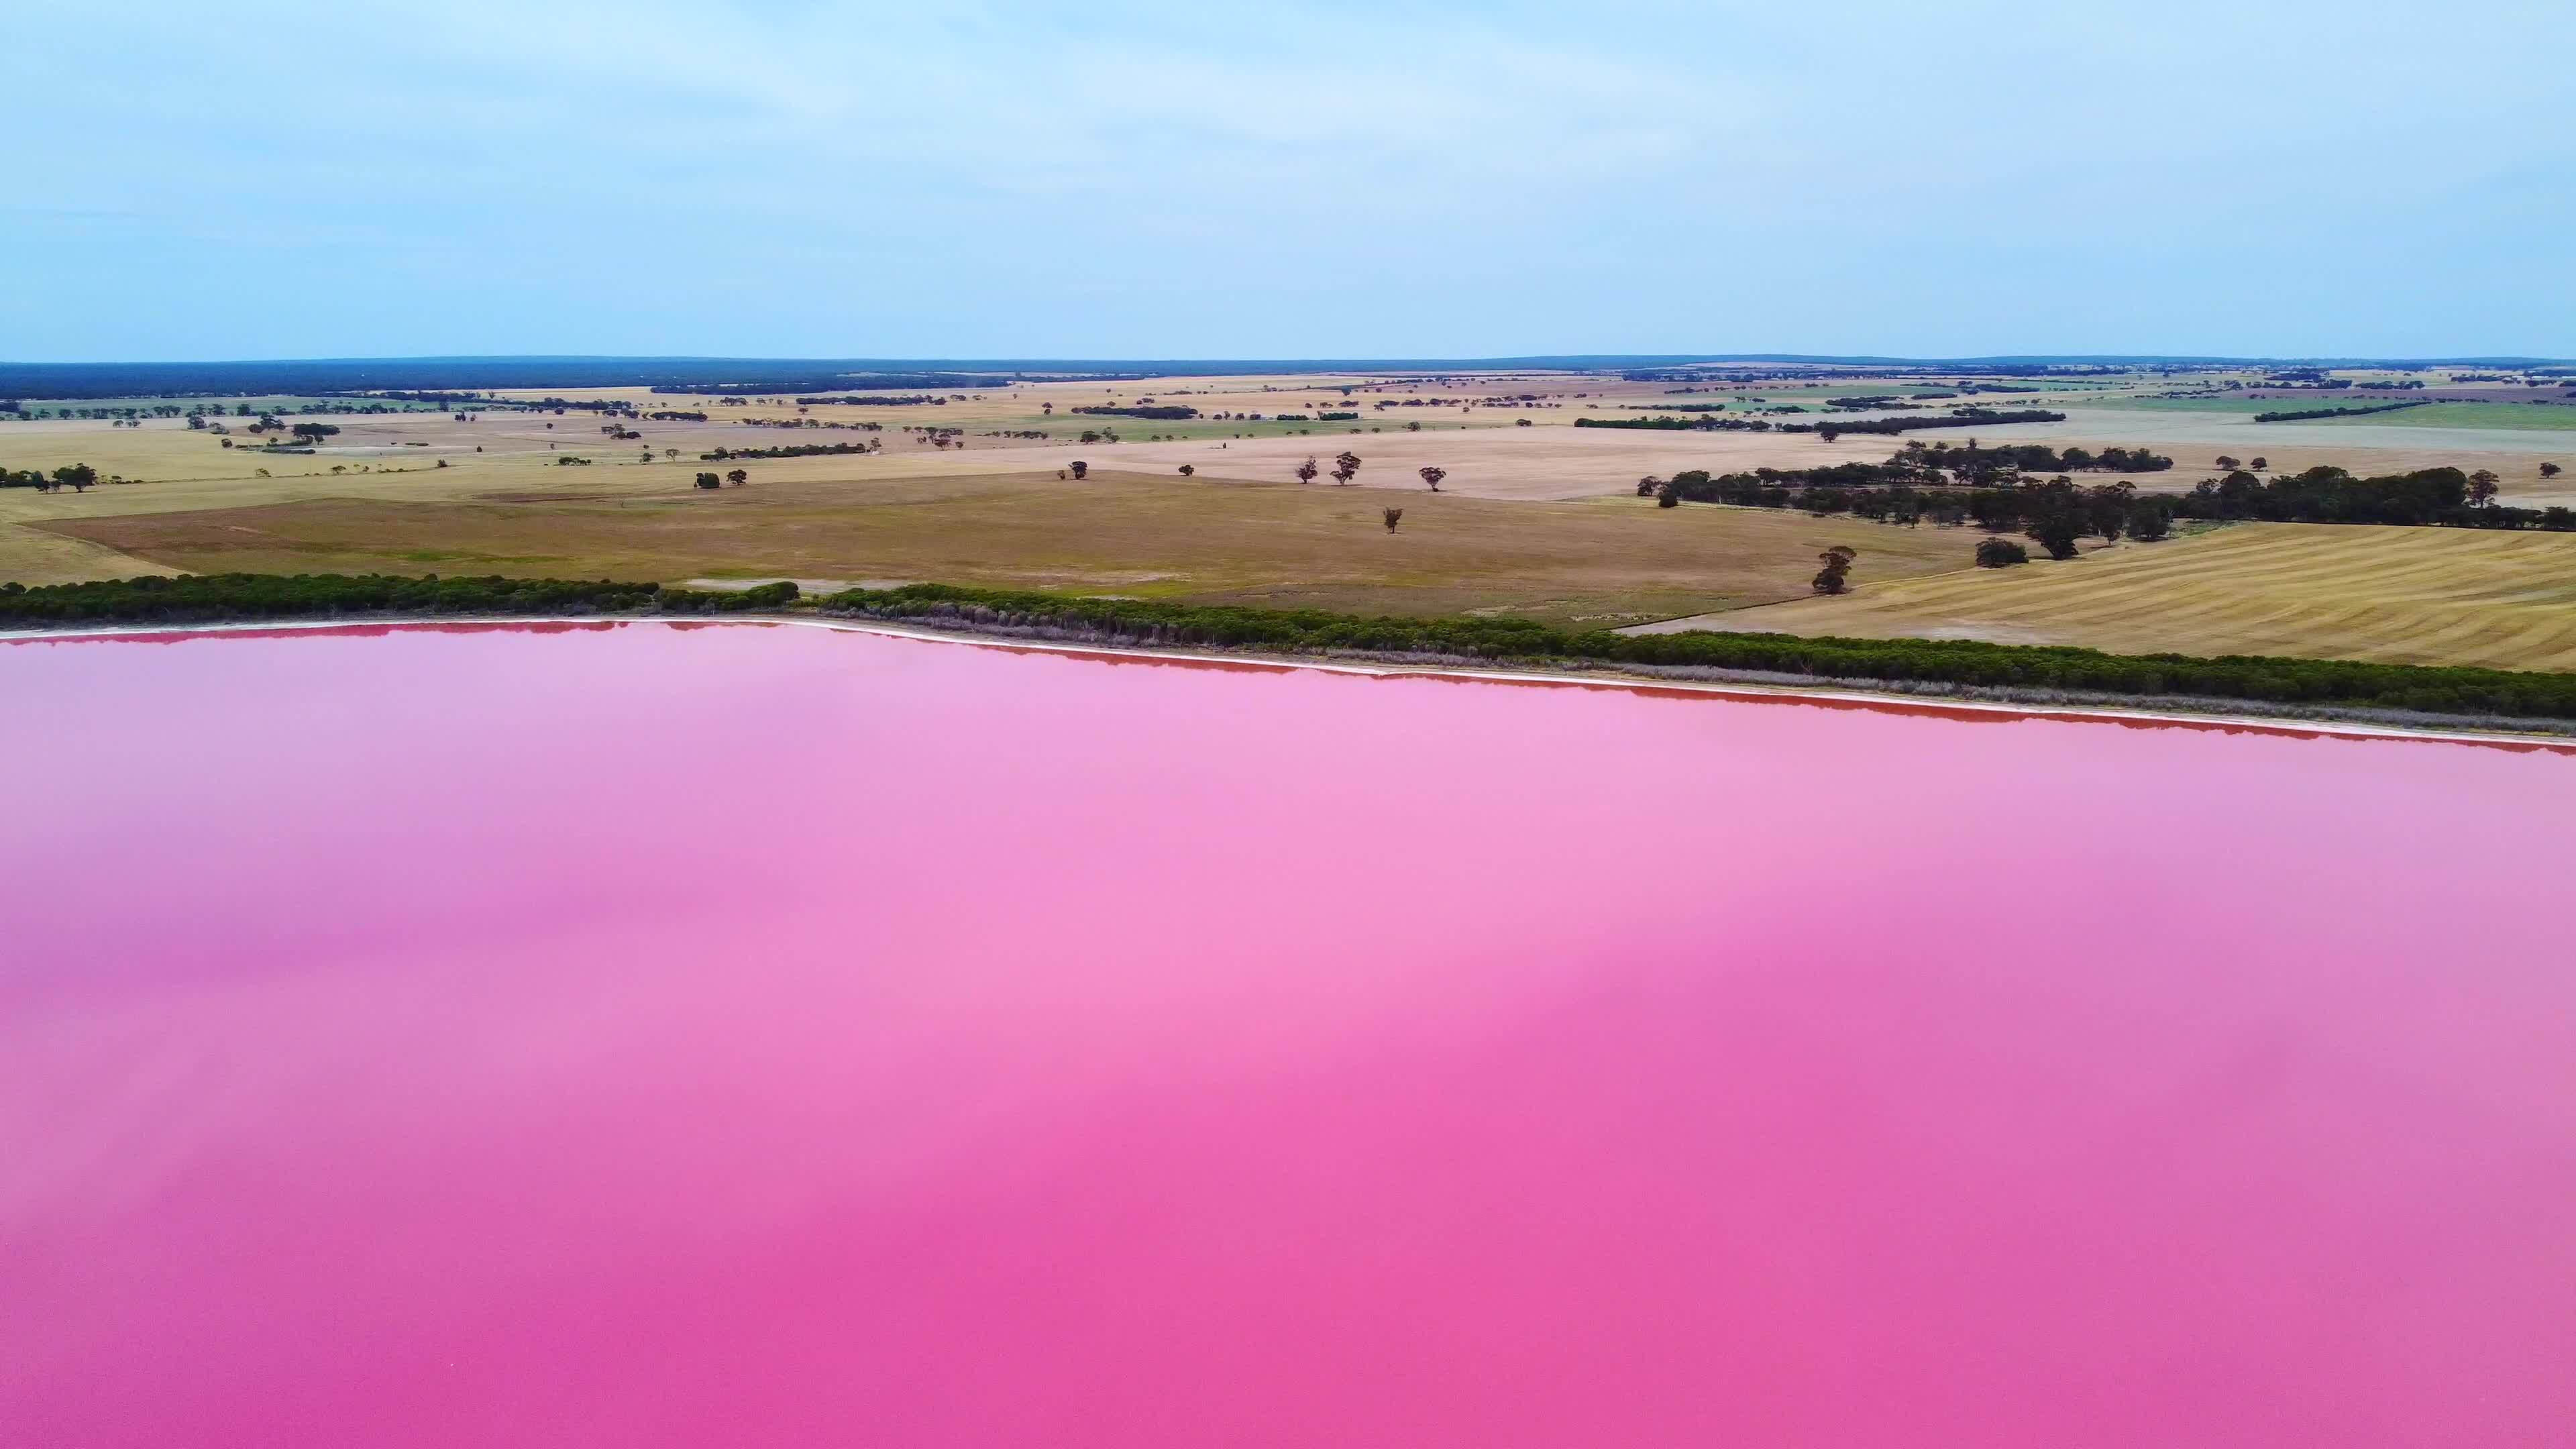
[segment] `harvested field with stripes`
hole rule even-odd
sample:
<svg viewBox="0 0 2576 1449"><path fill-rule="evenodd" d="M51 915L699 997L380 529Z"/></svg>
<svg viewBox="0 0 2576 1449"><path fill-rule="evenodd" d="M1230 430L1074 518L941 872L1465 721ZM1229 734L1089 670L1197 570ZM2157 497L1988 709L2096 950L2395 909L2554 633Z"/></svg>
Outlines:
<svg viewBox="0 0 2576 1449"><path fill-rule="evenodd" d="M2576 669L2576 535L2255 523L2157 544L2124 546L2069 561L1866 583L1845 597L1808 599L1735 611L1705 620L1705 627L1871 637L1930 637L2081 645L2119 652L2243 653L2556 670Z"/></svg>

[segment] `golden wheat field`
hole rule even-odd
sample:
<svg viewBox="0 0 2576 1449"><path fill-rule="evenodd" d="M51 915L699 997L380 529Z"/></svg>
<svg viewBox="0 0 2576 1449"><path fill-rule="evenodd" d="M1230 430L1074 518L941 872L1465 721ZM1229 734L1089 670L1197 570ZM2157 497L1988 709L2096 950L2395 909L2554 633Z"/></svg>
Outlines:
<svg viewBox="0 0 2576 1449"><path fill-rule="evenodd" d="M2157 544L2123 546L2069 561L1869 583L1840 598L1811 598L1736 611L1704 621L1708 627L1876 637L1911 636L2080 645L2118 652L2248 653L2535 669L2576 669L2576 535L2411 528L2251 523Z"/></svg>

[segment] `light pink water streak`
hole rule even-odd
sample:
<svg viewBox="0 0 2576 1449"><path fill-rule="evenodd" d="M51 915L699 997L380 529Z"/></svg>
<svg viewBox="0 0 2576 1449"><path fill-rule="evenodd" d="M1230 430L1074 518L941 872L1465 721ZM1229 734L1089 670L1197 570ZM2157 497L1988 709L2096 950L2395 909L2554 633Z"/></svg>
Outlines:
<svg viewBox="0 0 2576 1449"><path fill-rule="evenodd" d="M785 627L383 630L0 647L0 1442L16 1445L1557 1445L2042 1446L2561 1445L2576 1419L2576 997L2567 929L2576 760L2563 753L1071 658Z"/></svg>

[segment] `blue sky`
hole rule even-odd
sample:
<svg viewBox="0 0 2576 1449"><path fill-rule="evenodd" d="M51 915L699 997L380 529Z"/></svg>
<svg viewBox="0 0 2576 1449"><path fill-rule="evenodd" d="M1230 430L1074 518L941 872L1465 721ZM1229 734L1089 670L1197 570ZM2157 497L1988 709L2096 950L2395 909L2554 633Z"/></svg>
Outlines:
<svg viewBox="0 0 2576 1449"><path fill-rule="evenodd" d="M148 4L93 0L23 7L0 38L14 153L0 192L0 359L105 360L484 353L1147 357L1464 356L1562 352L2576 354L2576 123L2563 99L2576 58L2576 5L2110 1L2091 3L1120 5L730 3Z"/></svg>

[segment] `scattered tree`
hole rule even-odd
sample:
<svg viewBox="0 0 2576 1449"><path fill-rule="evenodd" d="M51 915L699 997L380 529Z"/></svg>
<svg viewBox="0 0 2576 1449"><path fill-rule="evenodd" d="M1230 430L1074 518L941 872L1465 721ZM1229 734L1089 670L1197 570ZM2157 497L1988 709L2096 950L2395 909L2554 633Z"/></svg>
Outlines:
<svg viewBox="0 0 2576 1449"><path fill-rule="evenodd" d="M2268 457L2258 456L2249 460L2247 466L2249 470L2258 472L2266 470L2268 466Z"/></svg>
<svg viewBox="0 0 2576 1449"><path fill-rule="evenodd" d="M1383 519L1386 529L1391 533L1396 531L1404 512L1403 508L1391 507L1383 510Z"/></svg>
<svg viewBox="0 0 2576 1449"><path fill-rule="evenodd" d="M1447 470L1434 466L1424 466L1417 471L1419 475L1432 491L1437 492L1441 481L1447 476Z"/></svg>
<svg viewBox="0 0 2576 1449"><path fill-rule="evenodd" d="M1086 461L1077 460L1069 463L1068 467L1074 479L1078 481L1086 479L1088 466Z"/></svg>
<svg viewBox="0 0 2576 1449"><path fill-rule="evenodd" d="M2539 473L2542 478L2554 478L2560 475L2562 471L2561 465L2555 462L2544 462L2539 465Z"/></svg>
<svg viewBox="0 0 2576 1449"><path fill-rule="evenodd" d="M2018 543L1999 537L1990 537L1979 542L1975 550L1975 561L1978 567L1995 568L2028 563L2027 550Z"/></svg>
<svg viewBox="0 0 2576 1449"><path fill-rule="evenodd" d="M701 471L696 474L694 482L696 488L710 490L720 488L722 479L715 471Z"/></svg>
<svg viewBox="0 0 2576 1449"><path fill-rule="evenodd" d="M1194 465L1185 463L1179 466L1177 471L1182 477L1186 478L1194 476L1195 470Z"/></svg>
<svg viewBox="0 0 2576 1449"><path fill-rule="evenodd" d="M2500 479L2495 472L2482 469L2469 475L2468 501L2473 507L2493 507L2499 491Z"/></svg>
<svg viewBox="0 0 2576 1449"><path fill-rule="evenodd" d="M1345 451L1338 454L1333 472L1338 484L1346 486L1352 482L1362 463L1362 459L1353 452Z"/></svg>
<svg viewBox="0 0 2576 1449"><path fill-rule="evenodd" d="M2235 469L2241 466L2240 461L2235 457L2228 455L2220 455L2214 459L2215 466L2227 469Z"/></svg>
<svg viewBox="0 0 2576 1449"><path fill-rule="evenodd" d="M1295 474L1301 484L1311 483L1320 471L1317 461L1314 457L1310 456L1295 469Z"/></svg>
<svg viewBox="0 0 2576 1449"><path fill-rule="evenodd" d="M1653 497L1663 486L1663 479L1652 475L1640 477L1637 483L1637 497Z"/></svg>
<svg viewBox="0 0 2576 1449"><path fill-rule="evenodd" d="M748 479L747 471L736 467L725 474L726 481L735 486L742 486L746 484Z"/></svg>

